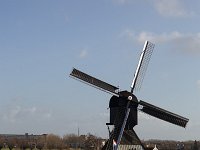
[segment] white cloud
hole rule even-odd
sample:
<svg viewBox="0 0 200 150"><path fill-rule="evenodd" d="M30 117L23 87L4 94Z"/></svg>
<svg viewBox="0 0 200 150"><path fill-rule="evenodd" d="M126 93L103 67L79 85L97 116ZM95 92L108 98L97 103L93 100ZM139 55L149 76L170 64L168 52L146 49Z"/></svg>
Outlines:
<svg viewBox="0 0 200 150"><path fill-rule="evenodd" d="M192 11L187 10L187 9L184 5L183 1L179 0L155 0L151 1L153 6L151 7L154 7L157 12L162 16L167 17L177 17L175 18L182 17L189 17L194 15L195 13ZM113 0L114 3L123 4L129 4L131 2L137 1L135 0Z"/></svg>
<svg viewBox="0 0 200 150"><path fill-rule="evenodd" d="M43 114L43 117L48 119L52 117L52 114L50 112L46 112L48 113Z"/></svg>
<svg viewBox="0 0 200 150"><path fill-rule="evenodd" d="M34 107L29 107L25 108L19 105L15 105L17 106L11 106L7 107L6 111L3 113L2 118L5 121L13 123L20 121L20 122L30 118L34 120L36 118L38 119L42 117L43 118L51 118L52 114L48 112L43 110L40 110L33 106Z"/></svg>
<svg viewBox="0 0 200 150"><path fill-rule="evenodd" d="M152 32L148 32L144 31L137 34L133 31L128 29L124 30L121 35L119 36L127 38L132 41L135 41L139 43L143 43L147 40L157 44L160 43L166 43L174 49L196 54L199 53L200 53L200 33L181 33L177 31L174 31L169 33L165 33L157 34Z"/></svg>
<svg viewBox="0 0 200 150"><path fill-rule="evenodd" d="M69 18L66 14L64 18L65 20L65 22L69 22Z"/></svg>
<svg viewBox="0 0 200 150"><path fill-rule="evenodd" d="M155 8L158 12L161 15L167 17L187 17L192 15L195 13L187 11L183 4L181 0L155 0L154 3Z"/></svg>
<svg viewBox="0 0 200 150"><path fill-rule="evenodd" d="M30 108L24 109L24 112L28 113L33 114L36 112L37 108L36 107L32 107Z"/></svg>
<svg viewBox="0 0 200 150"><path fill-rule="evenodd" d="M107 118L111 115L107 112L103 112L105 113L100 113L99 116L103 118Z"/></svg>
<svg viewBox="0 0 200 150"><path fill-rule="evenodd" d="M9 110L8 109L8 113L7 111L3 116L3 119L8 121L11 122L15 122L18 115L21 111L21 107L19 106L17 106L13 108Z"/></svg>
<svg viewBox="0 0 200 150"><path fill-rule="evenodd" d="M200 80L197 80L197 87L200 88Z"/></svg>
<svg viewBox="0 0 200 150"><path fill-rule="evenodd" d="M127 29L126 30L122 32L121 37L125 37L129 39L129 40L136 41L140 43L145 43L143 42L147 40L157 43L163 43L171 41L182 38L186 37L188 35L184 35L176 31L170 33L166 33L158 34L152 32L148 32L144 31L139 33L139 34L134 33L134 31Z"/></svg>
<svg viewBox="0 0 200 150"><path fill-rule="evenodd" d="M118 3L118 4L124 4L131 1L131 0L113 0L114 3ZM133 1L133 0L132 1Z"/></svg>
<svg viewBox="0 0 200 150"><path fill-rule="evenodd" d="M139 111L138 115L139 119L143 120L147 120L154 119L154 118L147 114Z"/></svg>
<svg viewBox="0 0 200 150"><path fill-rule="evenodd" d="M27 117L25 116L33 115L36 111L36 107L26 108L22 108L21 106L17 105L18 106L11 107L7 109L7 113L6 111L4 115L3 114L3 119L4 119L11 122L15 122L17 119Z"/></svg>
<svg viewBox="0 0 200 150"><path fill-rule="evenodd" d="M79 54L79 58L83 58L87 57L88 53L87 49L82 49L84 50L81 50Z"/></svg>
<svg viewBox="0 0 200 150"><path fill-rule="evenodd" d="M157 43L160 43L172 41L176 39L181 38L182 36L179 32L163 33L159 35L154 33L148 32L141 32L139 35L137 40L140 42L142 42L146 39L151 40L149 41L153 41Z"/></svg>

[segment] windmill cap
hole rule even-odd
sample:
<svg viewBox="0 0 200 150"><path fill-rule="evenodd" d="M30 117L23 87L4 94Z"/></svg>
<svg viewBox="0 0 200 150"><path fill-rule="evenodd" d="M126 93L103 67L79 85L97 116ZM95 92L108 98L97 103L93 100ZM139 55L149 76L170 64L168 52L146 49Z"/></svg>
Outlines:
<svg viewBox="0 0 200 150"><path fill-rule="evenodd" d="M119 92L119 94L120 96L128 98L130 100L129 98L133 97L131 98L133 99L137 99L137 97L133 94L130 92L126 91L123 91Z"/></svg>

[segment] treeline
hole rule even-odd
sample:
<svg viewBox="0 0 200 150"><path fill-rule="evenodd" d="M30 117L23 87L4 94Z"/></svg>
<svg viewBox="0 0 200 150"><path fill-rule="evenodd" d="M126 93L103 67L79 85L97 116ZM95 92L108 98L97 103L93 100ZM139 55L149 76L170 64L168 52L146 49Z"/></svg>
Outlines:
<svg viewBox="0 0 200 150"><path fill-rule="evenodd" d="M67 150L71 148L75 148L77 149L79 148L87 150L93 150L100 149L104 140L94 135L90 134L78 136L74 134L69 134L65 135L62 137L58 135L53 134L49 134L45 136L43 136L32 138L18 138L17 136L13 138L1 137L0 138L0 149L5 148L9 148L10 150L14 148L24 149L24 150L28 148L30 149L34 149L36 148L41 150L42 149L61 149L59 150L65 149Z"/></svg>
<svg viewBox="0 0 200 150"><path fill-rule="evenodd" d="M156 145L159 150L200 150L200 141L185 141L179 142L181 141L164 140L146 140L148 141L143 141L143 142L146 146L147 147L154 147Z"/></svg>
<svg viewBox="0 0 200 150"><path fill-rule="evenodd" d="M50 149L65 150L74 149L95 150L100 150L105 143L106 140L96 136L89 133L90 134L78 136L74 134L67 134L61 137L61 136L53 134L34 136L36 135L28 135L28 134L24 136L0 136L0 149L5 148L9 148L10 150L17 149L27 150L28 149L32 149L36 150L37 149L41 150L43 149L47 149L52 150ZM145 141L142 141L146 148L150 149L154 149L155 144L159 150L200 150L200 142L198 141L184 141L184 142L165 140L149 140Z"/></svg>

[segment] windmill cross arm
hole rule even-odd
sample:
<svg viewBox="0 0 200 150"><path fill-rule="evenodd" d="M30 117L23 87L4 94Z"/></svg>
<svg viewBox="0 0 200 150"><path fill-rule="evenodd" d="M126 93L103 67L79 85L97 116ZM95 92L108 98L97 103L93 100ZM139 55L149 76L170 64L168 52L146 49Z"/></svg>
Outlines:
<svg viewBox="0 0 200 150"><path fill-rule="evenodd" d="M189 119L186 118L181 116L168 111L153 105L143 101L140 101L139 104L143 106L142 107L140 110L143 112L155 117L168 122L182 127L186 127L187 123L188 123Z"/></svg>
<svg viewBox="0 0 200 150"><path fill-rule="evenodd" d="M111 93L115 95L119 95L119 88L110 84L107 83L96 78L89 75L74 68L73 68L72 72L70 74L71 77L75 77L74 78L84 82L85 83L95 87L96 88L100 89L109 93Z"/></svg>

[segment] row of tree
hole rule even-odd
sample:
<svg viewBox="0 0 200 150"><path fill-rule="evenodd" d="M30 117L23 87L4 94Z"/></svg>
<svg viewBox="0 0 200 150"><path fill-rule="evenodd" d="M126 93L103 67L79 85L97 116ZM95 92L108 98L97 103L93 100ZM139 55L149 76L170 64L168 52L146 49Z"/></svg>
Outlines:
<svg viewBox="0 0 200 150"><path fill-rule="evenodd" d="M49 135L33 136L24 136L24 138L16 136L12 137L1 137L0 135L0 149L4 147L12 149L14 148L27 149L27 148L34 149L34 148L41 149L67 149L65 150L72 148L78 149L79 148L86 150L97 150L101 149L101 148L105 142L105 140L101 138L91 134L84 135L78 136L74 134L69 134L65 135L62 137L58 135L52 134L47 134ZM146 141L141 141L143 142L145 146L154 147L154 145L157 145L158 149L161 150L199 150L199 145L200 145L198 141L187 141L183 142L160 140L150 140Z"/></svg>
<svg viewBox="0 0 200 150"><path fill-rule="evenodd" d="M143 142L146 146L153 147L156 145L159 150L200 150L199 142L195 140L196 141L186 141L182 142L178 141L164 140L149 140L147 141L143 141Z"/></svg>
<svg viewBox="0 0 200 150"><path fill-rule="evenodd" d="M53 134L48 134L48 135L32 138L18 138L17 136L12 138L0 137L0 149L4 147L11 148L9 149L16 148L25 149L29 148L34 149L34 148L41 149L60 149L79 148L83 148L86 150L94 150L99 149L103 146L102 145L103 140L100 138L94 135L90 134L78 136L74 134L68 134L63 136L63 137Z"/></svg>

